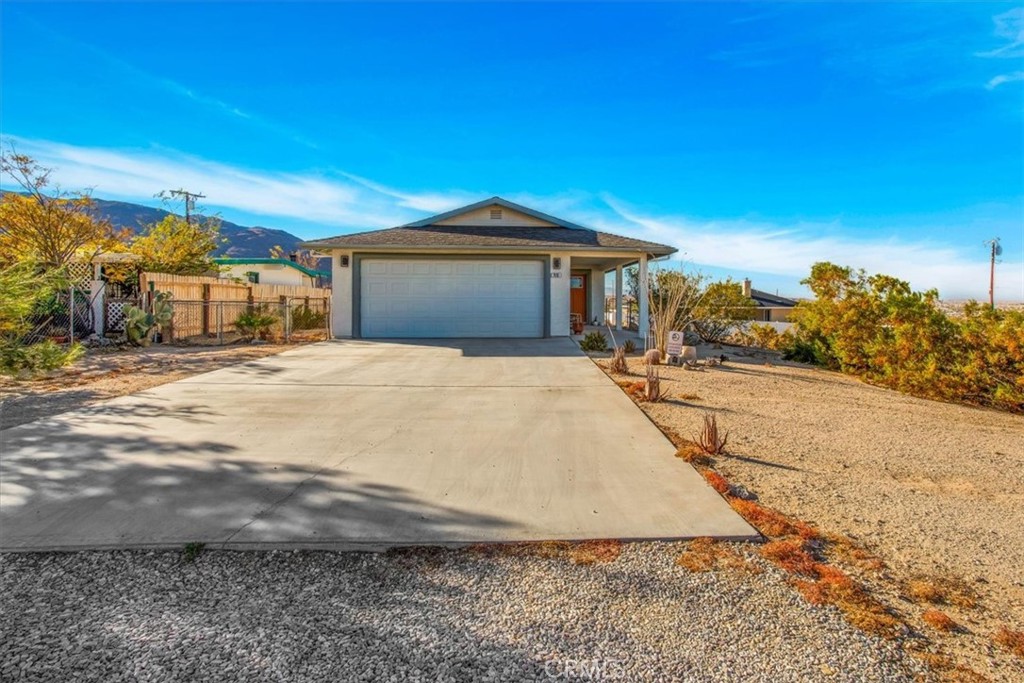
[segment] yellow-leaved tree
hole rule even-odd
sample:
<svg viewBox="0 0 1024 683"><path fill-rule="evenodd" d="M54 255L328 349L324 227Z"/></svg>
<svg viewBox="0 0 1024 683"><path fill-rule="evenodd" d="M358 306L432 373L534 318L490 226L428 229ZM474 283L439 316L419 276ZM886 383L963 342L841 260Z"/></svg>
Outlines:
<svg viewBox="0 0 1024 683"><path fill-rule="evenodd" d="M34 262L45 268L61 267L76 259L88 260L98 253L115 249L124 236L107 221L97 219L93 214L95 205L88 192L68 193L55 186L50 192L52 169L42 167L30 156L19 153L11 147L0 154L0 172L14 181L20 188L20 192L4 192L0 198L0 263Z"/></svg>

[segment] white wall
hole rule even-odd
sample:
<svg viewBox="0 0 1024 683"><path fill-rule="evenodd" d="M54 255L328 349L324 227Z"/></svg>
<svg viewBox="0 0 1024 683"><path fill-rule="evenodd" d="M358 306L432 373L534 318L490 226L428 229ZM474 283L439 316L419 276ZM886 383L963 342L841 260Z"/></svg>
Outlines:
<svg viewBox="0 0 1024 683"><path fill-rule="evenodd" d="M311 278L294 268L278 264L233 264L226 267L221 276L225 277L238 278L243 280L247 279L247 273L252 272L259 273L259 284L266 284L300 286L311 286L313 283Z"/></svg>
<svg viewBox="0 0 1024 683"><path fill-rule="evenodd" d="M331 251L332 284L332 333L335 338L352 337L352 299L353 265L351 251ZM349 256L349 267L340 267L341 255Z"/></svg>
<svg viewBox="0 0 1024 683"><path fill-rule="evenodd" d="M570 282L571 260L569 253L564 252L550 253L552 260L557 257L562 258L562 268L558 271L552 270L550 280L550 328L549 333L551 337L569 336ZM554 276L560 273L560 277Z"/></svg>

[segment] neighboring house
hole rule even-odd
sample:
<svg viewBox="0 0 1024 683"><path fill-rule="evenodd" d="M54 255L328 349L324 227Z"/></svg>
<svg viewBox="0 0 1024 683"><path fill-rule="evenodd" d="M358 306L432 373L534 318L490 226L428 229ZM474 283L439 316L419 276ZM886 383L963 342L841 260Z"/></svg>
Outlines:
<svg viewBox="0 0 1024 683"><path fill-rule="evenodd" d="M790 322L792 312L798 302L794 300L754 289L750 279L744 279L742 286L744 295L756 302L758 309L754 321L765 322Z"/></svg>
<svg viewBox="0 0 1024 683"><path fill-rule="evenodd" d="M622 310L622 269L638 263L644 288L648 261L675 253L674 247L596 231L496 197L395 228L311 240L302 247L331 255L333 287L333 330L336 337L399 338L504 337L553 337L570 335L570 313L577 313L586 321L603 320L605 300L605 274L614 271L618 309ZM640 293L640 335L647 335L647 295Z"/></svg>
<svg viewBox="0 0 1024 683"><path fill-rule="evenodd" d="M329 273L308 268L300 264L287 259L269 258L215 258L215 262L222 267L221 277L235 278L259 284L268 284L318 287L329 278Z"/></svg>

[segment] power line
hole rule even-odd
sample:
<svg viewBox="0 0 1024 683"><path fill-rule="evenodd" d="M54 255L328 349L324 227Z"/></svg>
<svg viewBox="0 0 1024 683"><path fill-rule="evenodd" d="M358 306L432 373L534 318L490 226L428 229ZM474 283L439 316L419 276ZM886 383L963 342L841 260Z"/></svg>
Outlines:
<svg viewBox="0 0 1024 683"><path fill-rule="evenodd" d="M195 199L200 198L205 198L205 195L198 193L193 193L180 188L177 190L171 190L168 194L178 197L184 197L186 222L191 225L191 213L195 207Z"/></svg>

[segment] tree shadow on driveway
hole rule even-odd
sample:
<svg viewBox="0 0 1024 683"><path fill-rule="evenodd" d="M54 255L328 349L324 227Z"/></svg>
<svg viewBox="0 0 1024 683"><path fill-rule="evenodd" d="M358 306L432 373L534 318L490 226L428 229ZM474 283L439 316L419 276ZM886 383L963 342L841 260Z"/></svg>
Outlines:
<svg viewBox="0 0 1024 683"><path fill-rule="evenodd" d="M392 538L408 543L443 537L453 529L501 528L509 523L497 516L471 513L426 503L407 490L370 481L360 481L335 466L346 456L297 458L290 454L244 453L226 440L189 438L189 426L214 422L218 412L200 405L164 406L158 398L140 395L129 401L115 401L0 432L0 550L179 546L189 542L250 544L364 542Z"/></svg>

